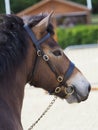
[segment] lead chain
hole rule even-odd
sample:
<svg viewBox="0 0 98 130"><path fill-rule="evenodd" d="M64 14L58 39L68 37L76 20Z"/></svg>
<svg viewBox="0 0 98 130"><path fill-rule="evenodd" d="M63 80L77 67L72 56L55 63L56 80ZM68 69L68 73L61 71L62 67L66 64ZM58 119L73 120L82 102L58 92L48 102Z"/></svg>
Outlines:
<svg viewBox="0 0 98 130"><path fill-rule="evenodd" d="M46 116L47 111L48 112L55 102L57 98L57 96L54 96L53 100L52 100L48 106L38 119L28 128L28 130L32 130L37 123L42 119L45 114Z"/></svg>

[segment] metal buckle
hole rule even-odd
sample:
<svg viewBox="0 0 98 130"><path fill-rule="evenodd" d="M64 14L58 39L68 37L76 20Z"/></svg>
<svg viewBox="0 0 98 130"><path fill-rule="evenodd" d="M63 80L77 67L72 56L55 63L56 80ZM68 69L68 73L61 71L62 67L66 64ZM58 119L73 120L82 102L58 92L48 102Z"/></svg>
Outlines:
<svg viewBox="0 0 98 130"><path fill-rule="evenodd" d="M61 87L57 87L55 90L55 92L56 94L61 92L62 87L61 89Z"/></svg>
<svg viewBox="0 0 98 130"><path fill-rule="evenodd" d="M38 56L41 56L41 50L38 50L37 53Z"/></svg>
<svg viewBox="0 0 98 130"><path fill-rule="evenodd" d="M46 61L50 60L49 59L48 55L43 55L43 59Z"/></svg>
<svg viewBox="0 0 98 130"><path fill-rule="evenodd" d="M61 83L63 81L63 77L62 76L58 76L57 79L57 81Z"/></svg>

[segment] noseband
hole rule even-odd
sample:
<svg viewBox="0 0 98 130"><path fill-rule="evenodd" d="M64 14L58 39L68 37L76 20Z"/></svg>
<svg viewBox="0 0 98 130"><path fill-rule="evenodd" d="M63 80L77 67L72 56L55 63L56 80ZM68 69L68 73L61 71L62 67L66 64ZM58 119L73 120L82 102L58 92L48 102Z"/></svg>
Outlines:
<svg viewBox="0 0 98 130"><path fill-rule="evenodd" d="M73 71L75 67L75 65L70 61L69 67L68 68L64 76L59 75L56 70L55 68L49 59L48 55L47 55L44 53L42 47L41 49L41 44L46 41L46 40L50 38L51 34L50 36L50 33L47 33L42 39L38 40L37 40L35 35L28 25L24 25L25 30L26 30L34 44L36 48L37 54L37 56L41 56L46 63L47 63L51 70L55 75L58 82L59 82L59 86L56 87L55 90L49 91L50 94L54 94L57 95L63 92L66 99L66 97L72 95L74 92L74 87L72 86L68 86L66 83L66 82L70 76L71 76ZM35 61L35 65L36 67L36 63Z"/></svg>

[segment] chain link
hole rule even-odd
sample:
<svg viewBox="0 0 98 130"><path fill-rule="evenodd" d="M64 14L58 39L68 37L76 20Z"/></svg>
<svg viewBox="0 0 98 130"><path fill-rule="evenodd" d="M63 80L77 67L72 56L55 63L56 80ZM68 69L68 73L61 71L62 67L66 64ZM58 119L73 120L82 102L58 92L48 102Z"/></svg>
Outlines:
<svg viewBox="0 0 98 130"><path fill-rule="evenodd" d="M37 123L42 119L44 115L48 112L55 102L57 98L57 96L54 96L53 100L52 100L48 106L38 119L28 128L28 130L32 130Z"/></svg>

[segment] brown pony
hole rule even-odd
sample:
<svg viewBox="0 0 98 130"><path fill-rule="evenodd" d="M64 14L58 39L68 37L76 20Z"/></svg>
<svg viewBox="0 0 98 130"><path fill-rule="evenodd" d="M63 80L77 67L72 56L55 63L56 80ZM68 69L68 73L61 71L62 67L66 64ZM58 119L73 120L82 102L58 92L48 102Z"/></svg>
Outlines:
<svg viewBox="0 0 98 130"><path fill-rule="evenodd" d="M26 83L30 83L30 84L35 86L36 87L40 87L46 90L51 94L57 95L59 97L63 99L65 99L70 103L76 102L80 102L86 100L88 97L90 89L90 85L88 81L86 80L82 74L75 66L66 56L55 40L53 38L54 33L52 24L50 23L51 15L51 14L47 16L43 15L35 16L28 20L25 24L22 19L16 16L12 15L0 15L0 130L23 130L21 123L21 112L24 94L24 88Z"/></svg>

